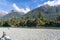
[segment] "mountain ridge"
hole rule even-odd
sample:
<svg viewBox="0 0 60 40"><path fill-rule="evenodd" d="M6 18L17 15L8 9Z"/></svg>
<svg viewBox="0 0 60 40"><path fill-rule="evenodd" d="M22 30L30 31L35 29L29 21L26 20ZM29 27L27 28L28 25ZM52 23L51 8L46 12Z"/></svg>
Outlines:
<svg viewBox="0 0 60 40"><path fill-rule="evenodd" d="M7 19L15 17L18 18L23 17L21 16L25 14L24 13L15 11L16 10L11 10L11 12L1 18L3 19Z"/></svg>
<svg viewBox="0 0 60 40"><path fill-rule="evenodd" d="M43 5L43 6L38 7L32 10L25 14L21 12L16 12L18 11L13 10L9 13L1 18L3 18L3 19L7 18L12 18L13 16L19 18L23 17L36 18L38 17L40 11L41 12L44 14L44 18L49 19L47 20L52 20L50 19L55 20L56 20L58 14L59 16L60 12L60 5L56 6ZM11 16L11 15L12 15L12 16ZM9 16L10 16L10 17L9 17Z"/></svg>
<svg viewBox="0 0 60 40"><path fill-rule="evenodd" d="M26 17L27 17L31 18L29 17L33 18L37 18L39 14L39 12L42 12L43 13L45 18L49 20L52 19L52 20L56 20L57 16L58 14L59 16L60 10L60 5L56 6L43 5L44 6L41 6L37 8L36 8L33 10L24 15Z"/></svg>

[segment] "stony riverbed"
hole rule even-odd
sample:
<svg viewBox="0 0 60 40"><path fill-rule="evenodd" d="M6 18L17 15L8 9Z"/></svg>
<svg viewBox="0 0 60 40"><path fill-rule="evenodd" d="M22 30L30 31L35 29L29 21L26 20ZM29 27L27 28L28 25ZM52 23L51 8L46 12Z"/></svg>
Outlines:
<svg viewBox="0 0 60 40"><path fill-rule="evenodd" d="M7 36L10 36L12 40L60 40L60 30L58 29L33 29L21 28L0 28L0 38L2 36L2 32L5 31Z"/></svg>

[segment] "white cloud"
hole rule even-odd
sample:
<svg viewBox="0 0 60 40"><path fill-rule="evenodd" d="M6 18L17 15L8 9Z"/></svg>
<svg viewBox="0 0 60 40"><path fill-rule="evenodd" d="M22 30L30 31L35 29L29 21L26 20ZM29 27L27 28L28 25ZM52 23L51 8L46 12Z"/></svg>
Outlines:
<svg viewBox="0 0 60 40"><path fill-rule="evenodd" d="M7 14L9 13L6 11L0 11Z"/></svg>
<svg viewBox="0 0 60 40"><path fill-rule="evenodd" d="M55 1L47 1L49 2L45 2L44 5L47 4L51 6L57 5L55 3Z"/></svg>
<svg viewBox="0 0 60 40"><path fill-rule="evenodd" d="M45 4L49 4L47 5L53 6L60 5L60 0L52 0L54 1L50 1L43 3Z"/></svg>
<svg viewBox="0 0 60 40"><path fill-rule="evenodd" d="M20 11L20 10L14 2L13 6L14 10Z"/></svg>
<svg viewBox="0 0 60 40"><path fill-rule="evenodd" d="M30 9L29 8L23 9L24 8L19 8L14 2L13 5L14 10L19 11L17 12L22 12L26 13L30 11Z"/></svg>
<svg viewBox="0 0 60 40"><path fill-rule="evenodd" d="M8 12L6 11L2 11L4 10L0 11L0 16L8 14Z"/></svg>
<svg viewBox="0 0 60 40"><path fill-rule="evenodd" d="M47 5L53 6L60 5L60 0L54 0L52 1L48 1L40 5L38 5L38 7L44 5L49 4Z"/></svg>
<svg viewBox="0 0 60 40"><path fill-rule="evenodd" d="M30 10L31 9L27 8L23 11L25 11L25 13L29 12Z"/></svg>
<svg viewBox="0 0 60 40"><path fill-rule="evenodd" d="M41 4L36 7L39 7L43 5L45 4Z"/></svg>

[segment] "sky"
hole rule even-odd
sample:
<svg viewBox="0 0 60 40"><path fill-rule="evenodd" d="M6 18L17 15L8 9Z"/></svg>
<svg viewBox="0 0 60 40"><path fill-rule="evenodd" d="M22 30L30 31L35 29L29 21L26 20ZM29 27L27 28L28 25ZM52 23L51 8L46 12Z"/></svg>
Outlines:
<svg viewBox="0 0 60 40"><path fill-rule="evenodd" d="M60 0L0 0L0 11L8 12L12 10L16 10L17 11L26 13L34 9L43 5L47 4L51 6L60 5Z"/></svg>

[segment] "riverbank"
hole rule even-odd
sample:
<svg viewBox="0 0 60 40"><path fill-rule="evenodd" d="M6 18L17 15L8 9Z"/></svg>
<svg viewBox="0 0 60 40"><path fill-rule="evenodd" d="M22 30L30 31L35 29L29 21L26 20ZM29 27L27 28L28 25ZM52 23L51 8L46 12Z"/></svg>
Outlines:
<svg viewBox="0 0 60 40"><path fill-rule="evenodd" d="M10 36L12 40L60 40L60 30L58 29L59 30L53 29L33 29L27 28L29 29L25 28L0 28L0 38L2 35L3 30L5 33L6 31L7 36Z"/></svg>

